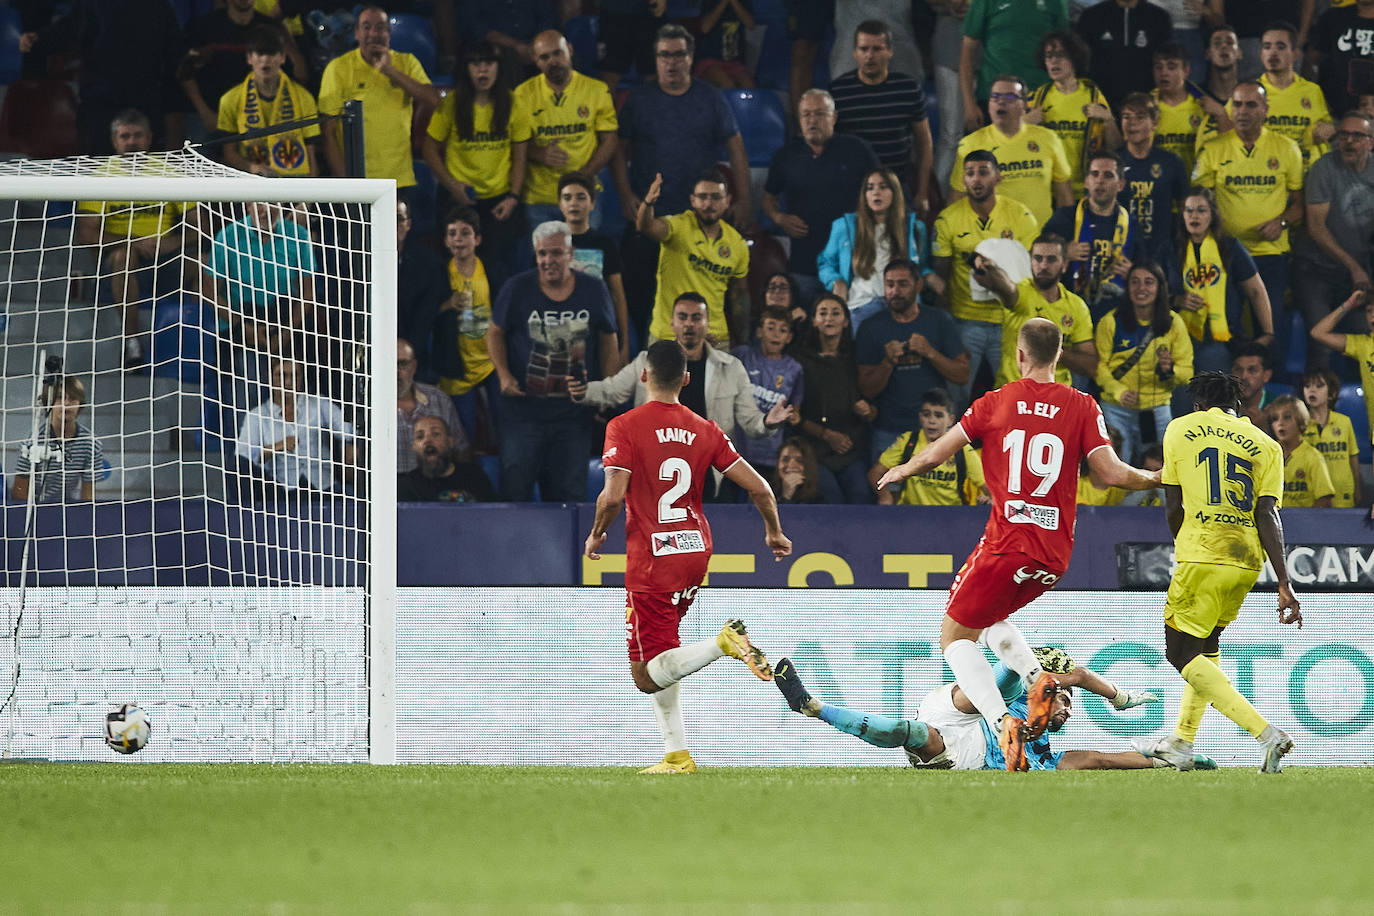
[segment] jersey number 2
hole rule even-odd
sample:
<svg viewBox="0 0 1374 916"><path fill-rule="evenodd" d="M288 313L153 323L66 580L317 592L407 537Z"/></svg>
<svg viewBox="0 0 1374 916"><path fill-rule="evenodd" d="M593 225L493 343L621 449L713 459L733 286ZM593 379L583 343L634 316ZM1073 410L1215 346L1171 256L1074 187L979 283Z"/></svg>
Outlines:
<svg viewBox="0 0 1374 916"><path fill-rule="evenodd" d="M1037 433L1026 443L1026 431L1022 429L1013 429L1004 436L1003 451L1011 453L1008 465L1008 493L1020 494L1022 486L1022 470L1023 464L1030 473L1042 479L1030 494L1036 498L1047 495L1060 475L1064 454L1064 444L1058 436L1047 432Z"/></svg>
<svg viewBox="0 0 1374 916"><path fill-rule="evenodd" d="M662 462L659 469L659 479L666 481L670 480L674 482L663 494L658 502L658 522L663 523L678 522L687 518L687 509L673 505L690 488L692 476L691 468L687 461L679 457L670 457Z"/></svg>

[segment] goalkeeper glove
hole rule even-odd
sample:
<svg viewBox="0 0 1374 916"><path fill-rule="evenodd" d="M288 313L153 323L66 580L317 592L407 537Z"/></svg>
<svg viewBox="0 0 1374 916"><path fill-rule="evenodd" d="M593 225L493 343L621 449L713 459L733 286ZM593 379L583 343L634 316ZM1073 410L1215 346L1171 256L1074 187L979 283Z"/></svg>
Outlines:
<svg viewBox="0 0 1374 916"><path fill-rule="evenodd" d="M1159 698L1152 692L1144 690L1140 691L1134 691L1118 688L1117 693L1110 700L1113 707L1118 710L1122 710L1142 705L1159 702Z"/></svg>

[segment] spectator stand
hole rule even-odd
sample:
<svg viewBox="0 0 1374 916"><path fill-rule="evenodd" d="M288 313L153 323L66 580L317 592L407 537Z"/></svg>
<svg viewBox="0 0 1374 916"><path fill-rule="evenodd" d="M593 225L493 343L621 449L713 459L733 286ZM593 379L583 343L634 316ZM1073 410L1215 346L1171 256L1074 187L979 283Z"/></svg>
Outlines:
<svg viewBox="0 0 1374 916"><path fill-rule="evenodd" d="M1341 389L1334 410L1348 416L1352 423L1355 438L1359 446L1359 459L1362 464L1370 464L1372 458L1371 447L1371 433L1365 399L1365 391L1359 383L1346 383Z"/></svg>
<svg viewBox="0 0 1374 916"><path fill-rule="evenodd" d="M410 13L395 13L390 15L391 37L391 49L395 51L412 54L416 57L434 85L448 87L453 85L452 73L439 73L436 35L430 18Z"/></svg>

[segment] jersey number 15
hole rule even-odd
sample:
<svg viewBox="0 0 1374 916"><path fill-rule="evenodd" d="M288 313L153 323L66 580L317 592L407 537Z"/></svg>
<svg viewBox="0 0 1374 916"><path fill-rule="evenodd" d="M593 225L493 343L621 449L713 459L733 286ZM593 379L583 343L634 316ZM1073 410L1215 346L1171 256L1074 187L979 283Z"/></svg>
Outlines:
<svg viewBox="0 0 1374 916"><path fill-rule="evenodd" d="M1245 512L1251 511L1253 507L1253 463L1229 451L1226 455L1226 480L1239 486L1239 495L1229 486L1226 493L1229 502L1238 510ZM1208 504L1219 505L1222 501L1221 462L1219 448L1211 446L1198 453L1197 465L1207 464L1207 486Z"/></svg>

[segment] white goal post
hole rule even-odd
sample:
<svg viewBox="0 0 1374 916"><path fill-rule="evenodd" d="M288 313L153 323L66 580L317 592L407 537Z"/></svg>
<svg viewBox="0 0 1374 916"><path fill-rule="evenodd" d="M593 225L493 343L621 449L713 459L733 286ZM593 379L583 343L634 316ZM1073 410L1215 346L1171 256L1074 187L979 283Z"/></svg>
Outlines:
<svg viewBox="0 0 1374 916"><path fill-rule="evenodd" d="M3 409L4 581L0 583L0 749L6 757L58 760L116 760L100 739L105 713L122 703L139 704L152 718L151 741L133 761L396 761L395 654L396 556L396 188L391 180L266 178L231 170L189 149L165 153L0 163L0 405ZM149 217L177 222L161 243L144 233Z"/></svg>

